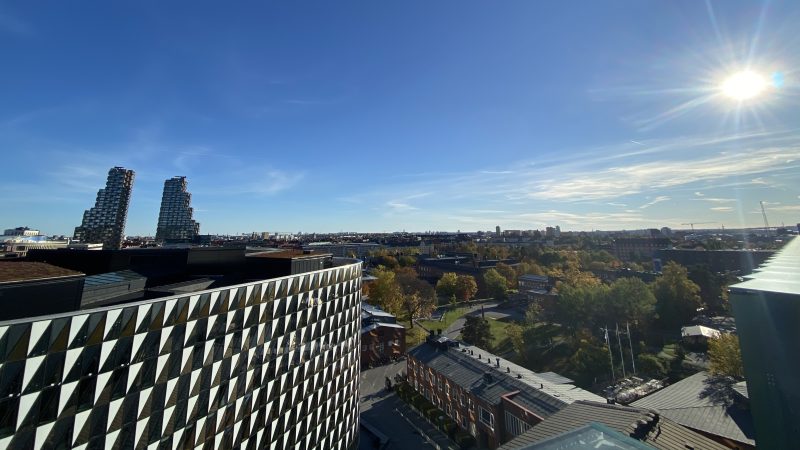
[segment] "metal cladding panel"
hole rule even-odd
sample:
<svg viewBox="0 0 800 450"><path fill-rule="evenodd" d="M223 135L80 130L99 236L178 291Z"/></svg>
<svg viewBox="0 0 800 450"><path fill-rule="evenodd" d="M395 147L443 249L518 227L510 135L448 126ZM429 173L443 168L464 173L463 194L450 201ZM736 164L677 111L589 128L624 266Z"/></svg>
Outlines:
<svg viewBox="0 0 800 450"><path fill-rule="evenodd" d="M356 442L358 429L358 372L360 340L360 262L356 262L318 272L101 309L0 323L0 449L100 448L141 449L150 448L349 448ZM321 281L322 293L312 302L294 288L276 297L281 285L299 286L308 275Z"/></svg>

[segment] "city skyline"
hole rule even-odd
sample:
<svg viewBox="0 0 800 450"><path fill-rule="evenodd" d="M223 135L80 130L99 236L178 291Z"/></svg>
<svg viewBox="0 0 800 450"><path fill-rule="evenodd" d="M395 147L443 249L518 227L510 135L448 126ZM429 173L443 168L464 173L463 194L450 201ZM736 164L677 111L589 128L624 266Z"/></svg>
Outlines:
<svg viewBox="0 0 800 450"><path fill-rule="evenodd" d="M688 222L731 228L764 226L759 202L763 200L771 226L800 223L800 148L798 141L800 38L791 29L800 19L800 8L790 2L718 2L586 4L579 8L518 2L488 7L479 4L441 3L302 5L275 4L232 7L146 3L122 7L101 3L81 11L54 2L47 8L15 1L0 8L0 46L11 63L0 77L0 142L11 169L0 182L6 228L28 225L49 234L69 235L102 185L109 167L123 166L137 172L126 229L128 235L154 235L164 179L180 174L192 181L194 217L208 234L275 230L314 232L356 231L538 229L558 225L565 231L593 229L689 228ZM746 68L770 78L762 98L741 101L726 97L723 79Z"/></svg>

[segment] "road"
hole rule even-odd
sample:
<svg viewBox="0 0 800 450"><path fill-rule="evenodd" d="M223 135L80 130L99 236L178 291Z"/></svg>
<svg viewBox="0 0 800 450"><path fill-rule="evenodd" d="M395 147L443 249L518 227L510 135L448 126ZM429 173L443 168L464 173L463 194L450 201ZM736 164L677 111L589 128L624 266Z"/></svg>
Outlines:
<svg viewBox="0 0 800 450"><path fill-rule="evenodd" d="M524 316L518 311L514 309L497 309L498 303L488 303L482 305L476 305L469 307L469 311L461 317L455 320L443 333L447 337L454 340L458 338L465 323L466 316L473 316L481 314L481 306L483 307L483 312L486 318L498 320L510 317L516 320L523 320Z"/></svg>
<svg viewBox="0 0 800 450"><path fill-rule="evenodd" d="M366 370L360 374L360 417L389 438L389 442L385 449L389 450L412 449L428 450L434 448L413 428L395 412L396 403L402 401L393 393L385 390L385 379L387 375L394 384L394 375L401 372L406 373L406 361L395 363ZM375 436L361 428L360 450L374 448Z"/></svg>

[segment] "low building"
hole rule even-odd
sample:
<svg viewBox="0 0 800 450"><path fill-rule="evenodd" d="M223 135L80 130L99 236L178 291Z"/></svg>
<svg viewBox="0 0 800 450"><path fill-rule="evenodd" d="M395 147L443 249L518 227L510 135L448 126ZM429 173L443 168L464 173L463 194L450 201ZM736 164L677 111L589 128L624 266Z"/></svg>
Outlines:
<svg viewBox="0 0 800 450"><path fill-rule="evenodd" d="M440 409L461 428L474 436L480 447L494 449L527 431L536 424L575 401L584 400L604 402L602 397L574 386L569 379L551 373L541 374L530 371L474 346L465 346L444 337L430 336L427 341L409 351L407 363L408 383L419 393Z"/></svg>
<svg viewBox="0 0 800 450"><path fill-rule="evenodd" d="M672 241L667 238L619 238L614 241L614 253L616 257L623 261L651 261L657 250L672 247Z"/></svg>
<svg viewBox="0 0 800 450"><path fill-rule="evenodd" d="M535 426L530 430L502 446L500 450L530 450L542 448L586 448L577 446L578 440L595 444L588 448L654 448L661 450L684 450L691 449L714 450L725 450L726 447L663 416L652 410L609 404L584 401L577 401L554 414ZM599 423L602 436L595 439L586 439L586 427L596 427ZM617 447L608 442L610 434L613 440L629 444ZM546 446L555 443L560 444L554 447ZM640 442L647 445L641 447Z"/></svg>
<svg viewBox="0 0 800 450"><path fill-rule="evenodd" d="M303 246L303 250L313 250L319 252L325 252L330 253L337 257L355 257L363 260L368 257L371 252L385 248L382 244L374 243L370 242L356 243L313 242Z"/></svg>
<svg viewBox="0 0 800 450"><path fill-rule="evenodd" d="M361 361L362 367L369 367L385 363L398 358L405 354L406 349L405 342L405 327L397 322L395 316L377 307L362 302L361 323Z"/></svg>
<svg viewBox="0 0 800 450"><path fill-rule="evenodd" d="M706 250L684 249L669 249L665 248L656 250L655 257L665 263L672 261L687 267L698 265L706 266L711 272L718 273L732 272L742 275L747 275L751 273L768 259L776 253L771 250Z"/></svg>
<svg viewBox="0 0 800 450"><path fill-rule="evenodd" d="M479 295L484 295L486 291L483 275L489 270L496 267L499 262L514 267L518 265L519 261L514 259L498 260L480 260L476 255L466 254L453 255L455 256L423 257L418 258L416 268L420 278L434 284L446 273L450 272L462 275L469 275L474 277L479 290Z"/></svg>
<svg viewBox="0 0 800 450"><path fill-rule="evenodd" d="M681 327L681 337L684 343L692 345L707 345L709 340L717 338L721 335L720 331L701 325L696 325L692 326Z"/></svg>
<svg viewBox="0 0 800 450"><path fill-rule="evenodd" d="M750 412L748 399L741 396L734 381L725 377L715 377L706 372L700 372L632 403L632 407L656 410L662 416L702 434L731 449L755 449L753 418Z"/></svg>
<svg viewBox="0 0 800 450"><path fill-rule="evenodd" d="M518 277L518 294L520 299L530 302L545 302L556 295L551 293L553 286L547 276L541 275L526 274Z"/></svg>

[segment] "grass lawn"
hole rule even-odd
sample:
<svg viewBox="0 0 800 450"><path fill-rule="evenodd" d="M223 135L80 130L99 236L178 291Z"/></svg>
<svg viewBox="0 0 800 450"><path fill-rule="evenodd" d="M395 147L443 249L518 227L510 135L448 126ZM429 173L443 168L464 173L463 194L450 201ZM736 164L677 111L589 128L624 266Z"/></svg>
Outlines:
<svg viewBox="0 0 800 450"><path fill-rule="evenodd" d="M425 341L428 333L417 325L416 324L412 330L409 323L404 321L398 321L399 324L403 325L406 329L406 348L409 349Z"/></svg>
<svg viewBox="0 0 800 450"><path fill-rule="evenodd" d="M462 307L452 310L446 311L443 316L441 321L433 320L421 321L417 322L426 328L434 330L439 329L445 330L457 319L467 313L470 310L467 308Z"/></svg>

